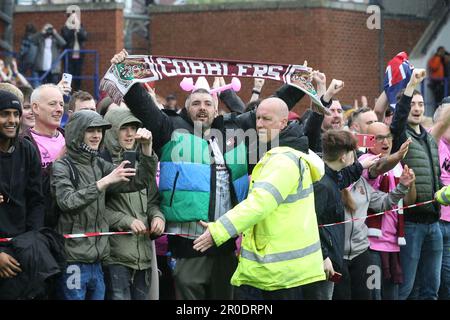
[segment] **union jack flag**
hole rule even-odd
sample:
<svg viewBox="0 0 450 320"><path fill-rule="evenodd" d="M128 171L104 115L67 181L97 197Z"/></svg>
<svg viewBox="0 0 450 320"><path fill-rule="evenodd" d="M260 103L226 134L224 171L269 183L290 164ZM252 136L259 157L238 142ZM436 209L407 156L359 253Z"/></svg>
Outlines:
<svg viewBox="0 0 450 320"><path fill-rule="evenodd" d="M386 69L384 80L384 89L386 93L390 106L394 108L397 101L396 97L398 93L404 88L405 88L410 79L414 66L409 62L408 58L408 54L405 52L400 52L391 60L390 60Z"/></svg>

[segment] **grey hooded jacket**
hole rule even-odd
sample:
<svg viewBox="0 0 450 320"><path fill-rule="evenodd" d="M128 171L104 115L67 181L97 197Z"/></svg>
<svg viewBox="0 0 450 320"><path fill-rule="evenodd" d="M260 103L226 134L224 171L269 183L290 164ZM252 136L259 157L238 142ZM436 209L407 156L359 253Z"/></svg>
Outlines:
<svg viewBox="0 0 450 320"><path fill-rule="evenodd" d="M351 260L368 249L369 245L368 234L368 228L363 217L366 217L369 208L378 213L384 211L391 209L393 205L395 205L405 196L409 189L402 184L398 184L396 188L388 194L374 189L363 176L360 179L351 186L350 191L352 197L356 205L356 212L352 215L346 207L345 212L345 220L348 220L356 218L363 218L345 224L345 236L344 259Z"/></svg>

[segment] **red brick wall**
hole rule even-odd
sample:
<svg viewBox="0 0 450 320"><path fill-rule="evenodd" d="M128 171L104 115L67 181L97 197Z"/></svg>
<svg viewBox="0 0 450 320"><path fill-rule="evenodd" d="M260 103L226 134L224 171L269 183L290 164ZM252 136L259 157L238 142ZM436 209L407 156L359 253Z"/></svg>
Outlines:
<svg viewBox="0 0 450 320"><path fill-rule="evenodd" d="M132 54L148 54L149 50L148 51L149 44L149 40L142 35L136 33L132 35L132 42L133 50Z"/></svg>
<svg viewBox="0 0 450 320"><path fill-rule="evenodd" d="M415 45L426 28L429 23L422 21L418 21L412 22L407 20L395 19L389 19L385 21L385 52L385 64L394 56L401 51L405 51L410 52Z"/></svg>
<svg viewBox="0 0 450 320"><path fill-rule="evenodd" d="M81 21L88 34L88 39L85 43L84 49L97 50L99 55L99 78L103 76L110 64L110 60L114 54L123 48L123 11L120 9L112 10L82 10L81 17ZM59 32L66 20L65 9L58 12L16 12L14 16L14 47L17 52L20 47L20 42L23 35L26 23L32 22L40 31L47 22L52 24ZM84 62L83 73L90 75L94 75L94 55L88 54ZM93 81L89 80L82 80L82 89L94 93Z"/></svg>
<svg viewBox="0 0 450 320"><path fill-rule="evenodd" d="M283 63L301 63L308 59L308 65L326 73L329 81L333 78L345 80L345 87L339 97L343 103L352 104L355 98L366 95L371 103L379 95L378 30L370 30L365 26L368 16L365 12L337 10L321 8L299 9L185 12L171 13L151 13L150 36L152 54L182 56L205 57ZM427 22L414 20L385 19L385 56L387 60L401 50L411 50L427 26ZM171 92L176 92L180 96L186 96L181 92L178 84L181 79L163 80L157 84L157 91L164 96ZM253 80L242 79L243 86L240 95L245 101L249 100ZM263 91L263 95L269 95L281 84L269 80Z"/></svg>

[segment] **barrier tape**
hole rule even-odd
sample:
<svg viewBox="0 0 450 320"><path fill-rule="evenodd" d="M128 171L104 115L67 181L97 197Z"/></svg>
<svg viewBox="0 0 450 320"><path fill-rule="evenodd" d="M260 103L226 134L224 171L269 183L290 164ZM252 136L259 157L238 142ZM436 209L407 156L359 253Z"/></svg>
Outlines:
<svg viewBox="0 0 450 320"><path fill-rule="evenodd" d="M118 235L130 235L134 233L131 231L121 231L119 232L92 232L76 234L66 234L62 236L66 239L86 238L89 237L105 236ZM169 233L165 232L161 234L163 235L167 235L186 236L197 236L199 235L187 234ZM0 238L0 242L8 242L12 240L14 238ZM148 231L145 233L149 233Z"/></svg>
<svg viewBox="0 0 450 320"><path fill-rule="evenodd" d="M392 209L382 212L361 217L351 219L336 223L326 224L319 225L319 227L325 227L343 224L358 220L365 219L385 214L389 212L395 212L401 210L422 206L436 201L434 199L428 201L417 203L412 205L406 206L400 208ZM76 234L66 234L62 236L67 239L71 239L93 237L101 236L122 235L129 235L134 233L131 231L122 231L120 232L92 232ZM169 233L165 232L161 234L163 235L186 236L195 237L199 235L187 234ZM14 238L0 238L0 242L9 242Z"/></svg>
<svg viewBox="0 0 450 320"><path fill-rule="evenodd" d="M373 217L385 214L385 213L398 211L406 209L420 206L435 202L435 199L427 201L418 203L411 205L398 208L394 209L386 210L386 211L373 214L362 217L355 218L336 223L326 224L319 225L319 227L325 227L343 224L354 221Z"/></svg>
<svg viewBox="0 0 450 320"><path fill-rule="evenodd" d="M69 239L80 238L93 237L100 236L121 235L133 234L133 232L131 231L125 231L121 232L95 232L76 234L68 234L64 235L64 238ZM197 236L195 235L187 234L167 233L165 232L161 234L163 235L167 235L188 236ZM149 233L148 229L145 233Z"/></svg>

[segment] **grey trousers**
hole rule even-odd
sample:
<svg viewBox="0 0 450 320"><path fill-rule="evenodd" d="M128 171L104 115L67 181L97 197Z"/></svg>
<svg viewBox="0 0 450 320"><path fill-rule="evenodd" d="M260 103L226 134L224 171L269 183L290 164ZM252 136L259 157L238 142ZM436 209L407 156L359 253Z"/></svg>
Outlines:
<svg viewBox="0 0 450 320"><path fill-rule="evenodd" d="M219 300L230 300L233 296L233 290L230 281L233 274L237 267L237 259L233 251L227 255L196 257L198 258L180 258L176 259L176 265L173 272L178 298L182 300L204 300L208 299Z"/></svg>

